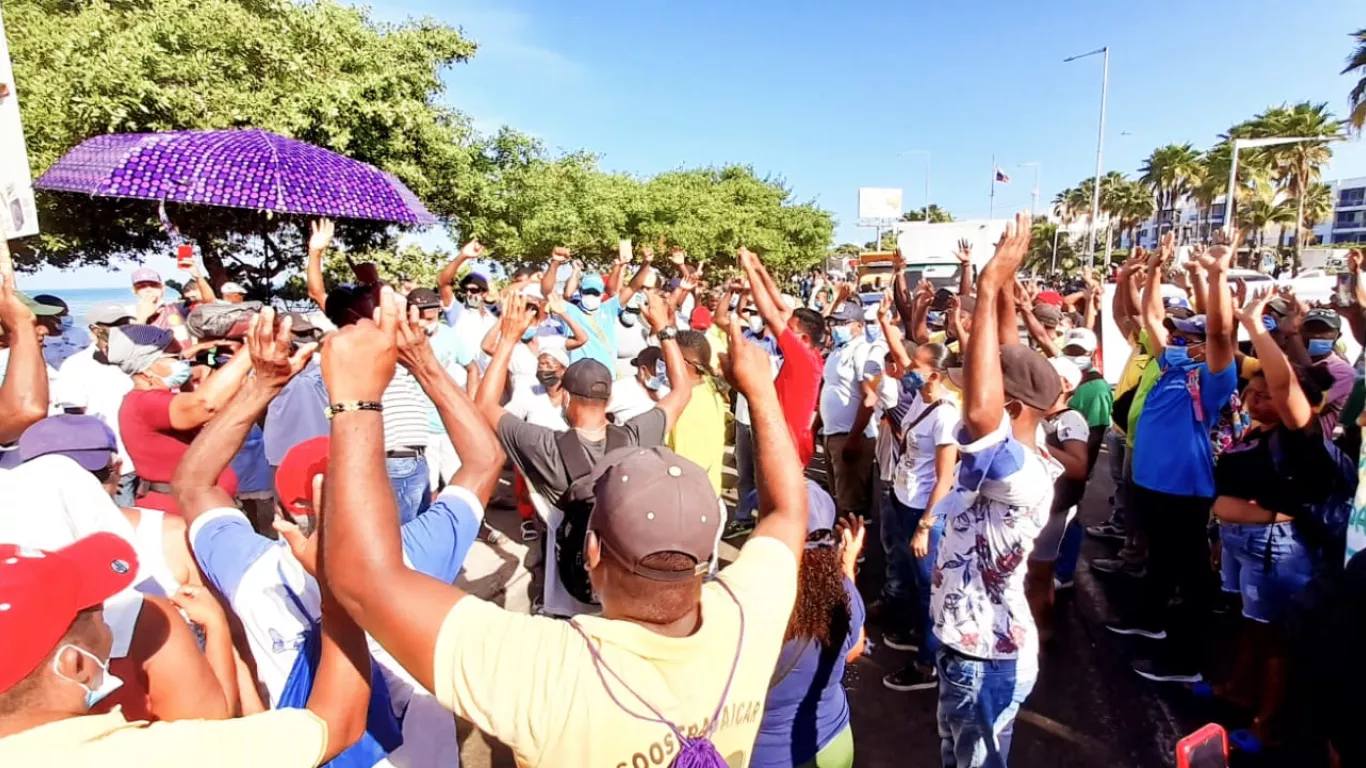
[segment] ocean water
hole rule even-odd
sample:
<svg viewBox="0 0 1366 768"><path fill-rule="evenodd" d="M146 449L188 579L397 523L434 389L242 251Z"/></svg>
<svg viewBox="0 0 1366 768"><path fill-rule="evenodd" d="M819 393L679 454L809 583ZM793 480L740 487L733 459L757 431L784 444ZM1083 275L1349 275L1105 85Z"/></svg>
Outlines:
<svg viewBox="0 0 1366 768"><path fill-rule="evenodd" d="M131 288L61 289L49 289L26 285L20 277L19 288L29 295L48 294L58 296L67 303L74 322L78 325L85 325L84 318L86 312L92 305L110 302L129 305L130 309L137 303ZM176 297L176 292L168 287L167 296L171 298Z"/></svg>

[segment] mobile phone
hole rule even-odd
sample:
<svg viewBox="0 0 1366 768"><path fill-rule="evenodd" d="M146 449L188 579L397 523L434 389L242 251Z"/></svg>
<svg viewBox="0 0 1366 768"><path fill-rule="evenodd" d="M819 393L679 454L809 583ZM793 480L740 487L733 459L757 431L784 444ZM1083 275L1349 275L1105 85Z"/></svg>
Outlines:
<svg viewBox="0 0 1366 768"><path fill-rule="evenodd" d="M182 244L177 246L176 252L177 268L181 270L189 270L193 268L194 264L194 259L193 246L189 244Z"/></svg>
<svg viewBox="0 0 1366 768"><path fill-rule="evenodd" d="M632 259L633 251L633 247L631 239L627 238L619 240L618 249L618 260L624 262L628 262Z"/></svg>
<svg viewBox="0 0 1366 768"><path fill-rule="evenodd" d="M1356 277L1353 273L1344 271L1337 274L1334 296L1334 303L1340 306L1347 306L1351 304L1353 300L1355 291L1355 281Z"/></svg>
<svg viewBox="0 0 1366 768"><path fill-rule="evenodd" d="M1177 743L1176 750L1177 764L1178 768L1228 768L1228 746L1227 733L1219 724L1210 723L1183 738Z"/></svg>

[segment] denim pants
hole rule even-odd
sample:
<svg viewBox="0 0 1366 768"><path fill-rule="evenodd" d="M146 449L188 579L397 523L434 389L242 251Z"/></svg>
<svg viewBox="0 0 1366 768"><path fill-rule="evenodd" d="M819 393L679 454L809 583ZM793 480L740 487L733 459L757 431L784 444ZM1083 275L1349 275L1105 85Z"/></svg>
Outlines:
<svg viewBox="0 0 1366 768"><path fill-rule="evenodd" d="M430 504L429 474L426 456L403 458L386 458L386 467L399 515L400 526L414 519L427 509Z"/></svg>
<svg viewBox="0 0 1366 768"><path fill-rule="evenodd" d="M1074 517L1068 524L1064 534L1058 556L1055 562L1055 575L1060 581L1068 582L1073 580L1081 551L1083 540L1083 529L1079 522L1079 518Z"/></svg>
<svg viewBox="0 0 1366 768"><path fill-rule="evenodd" d="M938 655L939 695L937 718L941 744L941 758L944 768L1006 768L1016 714L1034 686L1038 672L1036 659L985 660L968 657L950 649L941 649Z"/></svg>
<svg viewBox="0 0 1366 768"><path fill-rule="evenodd" d="M1126 475L1125 471L1127 456L1126 438L1115 430L1113 426L1105 433L1105 444L1109 459L1109 469L1114 488L1111 504L1112 510L1111 519L1121 523L1125 522L1125 511Z"/></svg>
<svg viewBox="0 0 1366 768"><path fill-rule="evenodd" d="M132 472L121 475L119 486L114 498L116 504L123 507L134 507L137 482L137 477L136 472Z"/></svg>
<svg viewBox="0 0 1366 768"><path fill-rule="evenodd" d="M1284 618L1293 597L1305 587L1314 575L1315 557L1291 522L1270 524L1244 524L1220 523L1219 528L1222 545L1221 568L1222 587L1225 592L1242 594L1243 616L1259 623L1270 623Z"/></svg>
<svg viewBox="0 0 1366 768"><path fill-rule="evenodd" d="M751 426L737 422L735 426L735 444L734 455L738 477L737 498L741 501L737 505L735 515L736 520L749 520L754 518L755 506L744 502L756 487Z"/></svg>
<svg viewBox="0 0 1366 768"><path fill-rule="evenodd" d="M933 572L945 522L941 517L929 531L929 545L926 557L915 557L910 548L910 543L926 510L909 507L901 504L894 492L889 495L890 500L884 520L894 519L897 539L889 543L887 536L887 523L882 526L884 547L888 547L888 583L892 580L893 562L899 570L895 577L907 588L914 591L914 621L909 624L920 628L922 636L916 661L926 666L933 665L940 644L934 633L930 610ZM909 605L912 598L908 591L901 601L901 605Z"/></svg>

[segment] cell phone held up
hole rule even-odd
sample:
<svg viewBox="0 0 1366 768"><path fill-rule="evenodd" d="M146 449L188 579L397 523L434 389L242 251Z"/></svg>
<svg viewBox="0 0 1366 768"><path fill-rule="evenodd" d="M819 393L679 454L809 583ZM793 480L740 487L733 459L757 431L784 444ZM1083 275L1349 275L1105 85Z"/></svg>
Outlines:
<svg viewBox="0 0 1366 768"><path fill-rule="evenodd" d="M194 253L193 246L189 244L182 244L177 246L176 253L176 265L179 270L190 271L194 266Z"/></svg>
<svg viewBox="0 0 1366 768"><path fill-rule="evenodd" d="M1341 307L1349 306L1354 301L1357 275L1346 270L1337 274L1333 298L1334 305Z"/></svg>

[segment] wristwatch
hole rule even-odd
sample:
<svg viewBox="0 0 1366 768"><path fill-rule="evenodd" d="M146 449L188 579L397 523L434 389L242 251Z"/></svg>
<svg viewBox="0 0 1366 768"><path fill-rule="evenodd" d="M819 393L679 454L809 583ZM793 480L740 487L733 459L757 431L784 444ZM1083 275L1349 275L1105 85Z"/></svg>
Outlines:
<svg viewBox="0 0 1366 768"><path fill-rule="evenodd" d="M918 521L917 528L921 530L929 530L934 526L935 520L927 514Z"/></svg>
<svg viewBox="0 0 1366 768"><path fill-rule="evenodd" d="M657 336L660 342L676 340L678 333L676 327L668 326L658 331Z"/></svg>

